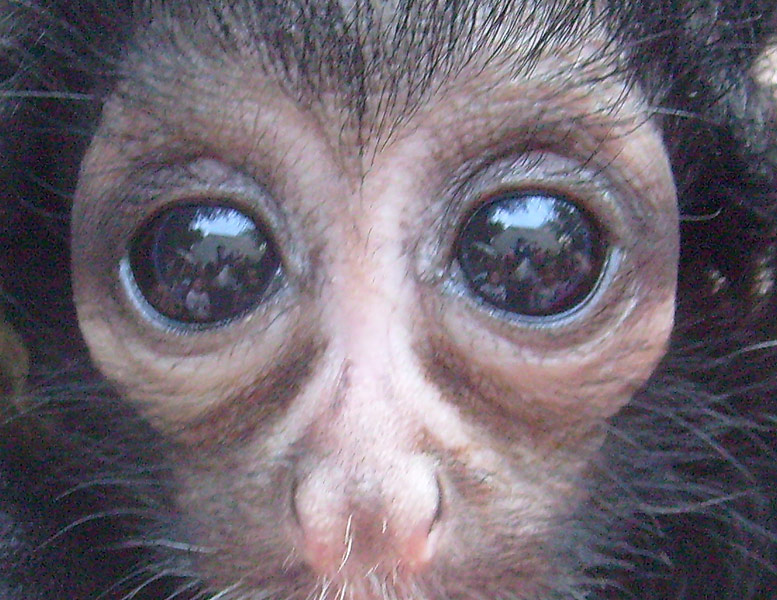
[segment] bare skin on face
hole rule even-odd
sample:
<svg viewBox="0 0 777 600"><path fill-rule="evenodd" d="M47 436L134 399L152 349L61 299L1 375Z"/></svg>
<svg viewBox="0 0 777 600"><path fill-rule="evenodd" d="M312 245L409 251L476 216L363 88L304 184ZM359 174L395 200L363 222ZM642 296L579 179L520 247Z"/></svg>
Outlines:
<svg viewBox="0 0 777 600"><path fill-rule="evenodd" d="M215 71L213 55L205 56L174 82L156 78L152 50L128 61L123 82L110 100L84 163L74 209L74 282L81 326L99 367L161 431L175 439L180 511L193 533L190 541L207 585L231 598L452 598L461 592L532 599L573 574L554 559L570 516L585 496L582 481L604 435L603 425L647 379L663 354L672 325L678 246L676 198L661 138L638 91L609 74L593 37L573 50L551 48L529 69L483 59L440 81L403 119L380 105L381 93L366 94L368 108L356 124L336 94L322 93L316 102L301 102L276 75L239 55ZM279 256L266 286L251 279L259 270L259 254L232 241L227 250L210 249L207 277L169 276L171 282L189 287L170 303L149 295L143 276L163 285L184 249L176 254L159 244L183 206L217 207L210 220L247 217L254 245ZM515 225L529 205L546 214L571 214L575 227ZM502 237L470 227L479 210L490 210L490 224L502 217ZM592 221L603 259L585 253L580 224ZM575 271L592 272L590 288L572 296ZM156 225L148 254L136 249L140 233ZM473 268L463 248L472 230L491 244L475 240ZM237 294L244 289L263 290L250 302ZM224 257L241 253L240 269Z"/></svg>

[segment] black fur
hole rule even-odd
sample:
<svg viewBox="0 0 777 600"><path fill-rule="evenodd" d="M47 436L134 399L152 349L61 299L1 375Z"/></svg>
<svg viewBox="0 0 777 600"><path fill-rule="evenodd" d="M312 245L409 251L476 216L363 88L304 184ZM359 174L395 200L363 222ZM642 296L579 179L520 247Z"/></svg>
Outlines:
<svg viewBox="0 0 777 600"><path fill-rule="evenodd" d="M568 559L580 564L579 598L767 600L777 591L777 159L777 115L773 92L753 79L753 62L777 36L777 7L772 0L609 1L602 15L612 35L612 47L622 49L627 74L654 104L672 162L683 217L677 326L667 356L643 391L615 419L600 462L592 467L592 498L566 533ZM14 0L0 3L0 286L6 313L33 353L32 392L0 407L0 599L195 598L197 580L172 549L140 549L135 542L151 530L169 530L169 539L177 540L159 439L86 368L85 350L78 334L67 279L69 202L81 158L132 31L150 7L167 4L182 12L204 10L207 3ZM308 20L301 39L277 37L261 39L269 67L296 73L300 94L312 100L325 75L295 66L324 63L327 77L364 83L380 69L380 58L342 32L347 23L336 2L252 3L281 32L295 9ZM428 83L435 67L453 70L466 54L466 43L452 51L442 32L458 39L467 28L468 2L440 2L437 39L426 40L419 72L407 67L400 76ZM592 9L588 1L553 3L545 38L572 36L578 12ZM488 5L494 23L503 23L525 3L504 1ZM365 120L359 84L350 89L355 120ZM406 2L410 22L422 12L421 3ZM336 56L325 52L335 34L340 42ZM150 568L161 574L148 585ZM359 26L369 27L369 10ZM415 39L410 25L404 42Z"/></svg>

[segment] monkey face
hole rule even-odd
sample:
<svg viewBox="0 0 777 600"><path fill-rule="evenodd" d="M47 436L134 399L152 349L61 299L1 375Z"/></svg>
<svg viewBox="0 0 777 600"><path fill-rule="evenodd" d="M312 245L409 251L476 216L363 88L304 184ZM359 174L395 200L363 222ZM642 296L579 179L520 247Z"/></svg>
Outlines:
<svg viewBox="0 0 777 600"><path fill-rule="evenodd" d="M288 73L268 68L252 54L177 48L175 76L166 71L165 23L141 35L83 162L73 213L73 272L78 316L93 357L104 373L174 445L170 459L176 471L177 503L190 538L187 547L207 587L242 598L374 597L453 598L463 595L532 598L574 579L574 566L557 558L571 548L569 522L587 494L586 481L603 438L606 419L627 403L661 359L672 325L678 250L678 220L674 187L662 139L638 90L612 73L613 57L602 54L595 35L564 49L553 45L521 68L491 53L474 51L466 67L438 76L422 95L388 78L389 69L365 80L358 111L343 90L323 84L312 99Z"/></svg>

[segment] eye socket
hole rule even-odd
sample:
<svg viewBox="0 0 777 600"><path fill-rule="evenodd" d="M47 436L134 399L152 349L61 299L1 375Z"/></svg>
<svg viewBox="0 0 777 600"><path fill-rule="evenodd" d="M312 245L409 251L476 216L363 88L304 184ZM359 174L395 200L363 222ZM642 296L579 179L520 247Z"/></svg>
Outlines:
<svg viewBox="0 0 777 600"><path fill-rule="evenodd" d="M127 259L129 274L138 294L157 313L175 322L190 325L211 325L231 320L251 310L267 297L280 271L280 258L274 243L263 227L237 209L228 206L190 203L169 208L143 225L131 241Z"/></svg>
<svg viewBox="0 0 777 600"><path fill-rule="evenodd" d="M486 302L500 309L522 316L543 317L559 315L583 305L596 287L605 266L608 248L595 221L574 203L562 196L546 192L508 191L499 194L473 212L459 232L457 254L458 260L471 290Z"/></svg>

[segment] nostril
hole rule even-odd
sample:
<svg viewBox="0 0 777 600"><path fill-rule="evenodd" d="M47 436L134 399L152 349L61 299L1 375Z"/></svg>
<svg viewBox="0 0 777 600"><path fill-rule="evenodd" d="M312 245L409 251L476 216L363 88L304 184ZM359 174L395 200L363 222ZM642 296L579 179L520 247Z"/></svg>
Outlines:
<svg viewBox="0 0 777 600"><path fill-rule="evenodd" d="M299 485L298 477L297 479L296 475L292 480L290 488L290 509L292 518L297 526L301 528L302 524L297 504L297 493Z"/></svg>
<svg viewBox="0 0 777 600"><path fill-rule="evenodd" d="M435 478L437 497L437 501L435 510L430 523L429 532L430 533L437 523L441 521L443 517L443 512L444 500L442 483L438 474L436 473Z"/></svg>
<svg viewBox="0 0 777 600"><path fill-rule="evenodd" d="M444 505L443 488L442 483L438 475L428 478L428 487L421 485L416 472L415 488L406 490L413 501L408 505L405 510L397 514L393 525L398 544L400 558L402 563L412 569L418 569L429 563L435 554L437 541L439 537L439 525L443 519Z"/></svg>

